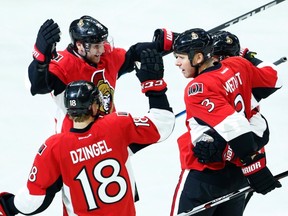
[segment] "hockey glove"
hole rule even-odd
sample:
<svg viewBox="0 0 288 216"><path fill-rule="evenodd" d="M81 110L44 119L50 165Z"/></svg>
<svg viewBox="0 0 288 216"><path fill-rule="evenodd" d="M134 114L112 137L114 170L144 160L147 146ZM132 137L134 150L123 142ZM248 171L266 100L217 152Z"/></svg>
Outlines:
<svg viewBox="0 0 288 216"><path fill-rule="evenodd" d="M240 56L244 57L246 59L251 62L254 66L256 66L262 62L262 61L258 59L255 56L258 54L255 52L251 51L250 52L248 48L242 48L240 51Z"/></svg>
<svg viewBox="0 0 288 216"><path fill-rule="evenodd" d="M18 213L16 212L17 213L13 213L9 212L7 204L10 201L7 201L11 199L15 196L14 195L6 192L1 192L0 195L0 215L3 216L13 216Z"/></svg>
<svg viewBox="0 0 288 216"><path fill-rule="evenodd" d="M49 63L53 56L54 54L54 58L57 55L56 50L56 43L60 41L60 30L58 24L53 21L52 19L48 19L39 29L35 45L34 44L33 56L36 60L42 63Z"/></svg>
<svg viewBox="0 0 288 216"><path fill-rule="evenodd" d="M216 133L211 132L207 132L207 134L205 133L203 137L198 141L193 149L193 150L195 157L197 157L199 162L202 163L220 162L227 161L225 160L231 161L235 155L231 148L230 147L224 139Z"/></svg>
<svg viewBox="0 0 288 216"><path fill-rule="evenodd" d="M161 54L156 51L155 49L151 50L150 49L146 49L141 52L141 66L139 70L137 70L136 75L141 83L142 91L144 93L148 96L152 93L156 94L161 92L165 92L167 84L166 83L163 79L164 73L164 69L163 60Z"/></svg>
<svg viewBox="0 0 288 216"><path fill-rule="evenodd" d="M178 33L175 33L167 29L163 28L161 29L156 29L154 32L153 38L152 40L153 42L157 42L159 45L159 49L163 51L172 51L172 47L174 40L178 35Z"/></svg>
<svg viewBox="0 0 288 216"><path fill-rule="evenodd" d="M246 176L251 187L252 188L258 193L260 193L264 195L273 190L276 188L280 188L282 186L280 182L279 181L275 179L270 171L266 166L266 160L265 155L266 154L262 153L252 157L248 157L243 160L244 166L242 167L242 171L245 176Z"/></svg>

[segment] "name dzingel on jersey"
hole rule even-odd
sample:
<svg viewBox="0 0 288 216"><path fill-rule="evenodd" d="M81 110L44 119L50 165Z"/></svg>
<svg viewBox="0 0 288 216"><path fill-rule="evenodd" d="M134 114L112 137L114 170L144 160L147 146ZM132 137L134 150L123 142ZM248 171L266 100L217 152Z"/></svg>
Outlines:
<svg viewBox="0 0 288 216"><path fill-rule="evenodd" d="M235 89L237 89L239 85L242 85L243 84L240 76L240 72L238 72L234 75L236 76L233 76L226 81L225 84L224 89L225 89L227 93L231 93L235 91Z"/></svg>
<svg viewBox="0 0 288 216"><path fill-rule="evenodd" d="M101 155L105 154L112 151L112 148L108 148L107 143L103 140L96 143L92 144L91 145L76 149L77 150L70 151L70 155L73 163L74 164L85 161L98 156Z"/></svg>

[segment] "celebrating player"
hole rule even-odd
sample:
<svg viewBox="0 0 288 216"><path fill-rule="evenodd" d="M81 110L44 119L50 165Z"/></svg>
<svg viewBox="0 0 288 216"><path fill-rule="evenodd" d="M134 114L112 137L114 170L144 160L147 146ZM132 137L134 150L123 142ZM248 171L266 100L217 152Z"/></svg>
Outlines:
<svg viewBox="0 0 288 216"><path fill-rule="evenodd" d="M252 100L251 102L252 116L249 120L253 133L255 139L258 145L259 150L268 143L270 134L267 120L265 118L259 111L259 103L263 98L267 98L268 96L276 91L281 88L281 83L277 82L275 87L275 83L276 82L272 81L277 79L277 73L271 73L270 76L260 88L252 88ZM255 66L262 67L262 61L255 57L256 53L254 52L250 52L247 48L240 50L240 42L237 36L227 31L217 31L213 36L213 47L212 52L213 58L216 58L216 60L220 61L228 57L235 56L241 56L245 58L255 65ZM213 162L217 162L228 159L225 155L228 156L228 150L230 155L229 159L231 160L231 154L234 155L230 148L226 146L225 142L211 142L211 138L214 139L213 137L209 137L209 141L203 141L197 142L193 150L196 156L200 162L205 163Z"/></svg>
<svg viewBox="0 0 288 216"><path fill-rule="evenodd" d="M58 107L55 118L56 124L56 132L63 130L69 130L73 124L67 117L65 108L63 105L63 93L66 86L69 82L79 80L85 80L93 82L98 88L102 92L105 102L100 108L100 114L104 115L115 111L114 94L117 79L125 73L133 71L135 61L140 61L140 54L143 49L149 48L151 49L156 48L159 52L168 49L172 49L173 34L166 33L165 38L149 43L138 43L130 47L128 51L122 48L117 48L112 44L113 40L109 40L108 28L97 20L90 16L84 16L75 20L70 24L69 31L71 42L64 51L56 51L56 43L60 41L60 30L58 24L51 19L46 21L39 30L34 48L33 55L34 59L29 66L28 70L31 86L30 90L32 95L51 93Z"/></svg>
<svg viewBox="0 0 288 216"><path fill-rule="evenodd" d="M146 115L139 117L133 117L127 112L114 112L108 115L101 116L102 95L96 85L88 81L76 81L69 83L64 92L64 102L68 115L73 121L73 128L68 132L63 132L52 136L46 140L39 150L34 160L28 180L27 185L15 195L5 192L0 193L0 215L6 216L16 215L17 213L33 215L44 211L52 201L55 194L62 189L62 194L64 209L63 215L83 215L136 216L131 183L129 175L125 166L128 158L127 146L133 142L141 144L162 142L170 135L174 127L175 117L170 106L165 93L167 89L166 84L163 79L163 61L161 55L154 50L142 51L141 58L141 68L136 74L141 83L143 93L148 97L150 109Z"/></svg>
<svg viewBox="0 0 288 216"><path fill-rule="evenodd" d="M160 39L154 42L146 43L138 43L130 47L127 52L122 48L116 48L108 39L108 28L97 20L90 16L83 16L73 21L70 25L69 30L71 42L65 50L56 52L56 43L60 41L60 30L58 24L51 19L46 21L39 30L34 48L33 55L34 59L29 66L28 70L31 87L30 91L32 95L50 93L55 101L57 108L55 116L56 127L56 132L69 131L72 126L72 122L67 116L63 101L63 95L66 85L73 81L80 80L84 80L93 82L103 94L103 102L98 112L102 115L108 114L115 110L114 97L114 93L117 79L122 75L133 70L134 70L134 62L140 60L140 55L141 51L147 48L155 48L160 51L172 48L173 34L171 36L167 30ZM131 155L146 146L143 145L130 144L128 150ZM139 199L135 185L135 202ZM132 179L133 173L131 167L129 171Z"/></svg>
<svg viewBox="0 0 288 216"><path fill-rule="evenodd" d="M213 39L211 35L202 29L191 29L181 34L175 39L173 47L177 65L181 70L185 78L193 78L185 88L184 97L187 114L186 121L187 131L178 140L182 172L174 194L171 212L171 216L184 212L218 197L228 194L246 185L248 180L251 187L258 193L265 194L282 185L275 179L266 165L265 154L257 151L259 147L256 139L254 140L252 128L248 120L253 116L251 105L252 89L262 88L268 78L276 87L278 82L277 72L273 66L262 62L263 67L256 67L244 58L240 57L230 57L218 62L212 57ZM193 149L196 143L202 139L205 133L215 133L228 144L239 159L239 167L233 163L226 161L210 163L201 163L195 155ZM242 196L197 214L205 216L222 215L242 215L246 197Z"/></svg>

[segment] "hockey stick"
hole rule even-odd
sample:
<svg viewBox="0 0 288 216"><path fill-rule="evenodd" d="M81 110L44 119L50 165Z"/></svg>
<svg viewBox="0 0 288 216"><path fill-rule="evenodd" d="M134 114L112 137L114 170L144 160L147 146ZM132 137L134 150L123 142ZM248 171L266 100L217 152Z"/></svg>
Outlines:
<svg viewBox="0 0 288 216"><path fill-rule="evenodd" d="M283 57L281 58L273 63L273 64L278 65L287 61L287 57Z"/></svg>
<svg viewBox="0 0 288 216"><path fill-rule="evenodd" d="M214 28L208 31L208 32L212 33L218 31L235 24L248 18L271 7L280 3L286 0L274 0L276 1L271 1L271 2L257 8L248 12L233 19Z"/></svg>
<svg viewBox="0 0 288 216"><path fill-rule="evenodd" d="M282 57L273 63L274 65L278 65L287 61L287 57ZM186 113L186 110L184 110L180 112L175 115L176 118Z"/></svg>
<svg viewBox="0 0 288 216"><path fill-rule="evenodd" d="M261 6L242 15L239 16L229 21L219 25L220 26L215 27L212 29L208 30L209 33L211 33L224 29L228 27L244 20L256 14L257 13L261 12L267 9L284 1L286 0L273 0L275 1L271 1L271 2ZM162 56L167 55L174 51L172 50L168 51L165 51L161 54L164 55Z"/></svg>
<svg viewBox="0 0 288 216"><path fill-rule="evenodd" d="M215 206L228 201L235 198L245 194L245 193L254 192L254 188L253 190L250 186L248 186L239 190L223 196L215 199L199 206L198 206L191 210L185 213L181 213L176 216L188 216L193 215L197 213ZM275 179L279 180L283 178L288 176L288 170L286 171L274 176Z"/></svg>

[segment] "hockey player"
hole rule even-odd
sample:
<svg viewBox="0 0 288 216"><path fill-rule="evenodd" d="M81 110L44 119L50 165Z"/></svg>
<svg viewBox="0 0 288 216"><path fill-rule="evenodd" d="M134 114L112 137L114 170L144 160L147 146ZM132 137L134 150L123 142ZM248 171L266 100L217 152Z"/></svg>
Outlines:
<svg viewBox="0 0 288 216"><path fill-rule="evenodd" d="M5 192L0 193L0 215L9 216L18 214L33 215L44 211L52 201L55 194L61 189L62 193L64 209L63 215L136 216L130 179L125 165L128 157L127 147L130 143L135 142L140 144L161 142L171 134L175 121L175 117L170 106L165 93L167 89L166 84L163 79L163 62L161 56L154 50L142 51L141 68L136 74L141 83L143 93L148 97L150 109L148 113L140 117L134 117L125 112L115 112L104 116L100 115L102 99L102 95L94 83L87 81L75 81L68 84L64 93L64 102L69 116L73 121L73 128L69 131L54 135L47 139L40 148L34 160L28 180L27 185L15 195Z"/></svg>
<svg viewBox="0 0 288 216"><path fill-rule="evenodd" d="M259 150L267 144L269 140L269 130L268 123L264 116L259 112L259 103L262 99L267 97L282 87L282 86L278 81L276 87L273 80L277 80L277 73L271 73L269 78L267 77L261 88L252 88L252 98L251 102L252 116L249 120L253 132L254 138L257 142ZM241 50L240 46L240 42L237 36L227 31L217 31L213 36L213 44L212 55L216 60L220 61L228 57L235 56L241 56L245 58L249 61L256 66L262 67L262 61L255 57L256 53L255 52L251 52L246 48ZM232 160L231 156L234 155L231 149L224 143L219 142L220 138L216 138L218 142L211 142L211 137L210 139L206 137L207 141L202 140L202 141L196 143L195 147L193 149L195 155L201 163L217 162L228 159ZM228 152L229 150L230 157L227 158Z"/></svg>
<svg viewBox="0 0 288 216"><path fill-rule="evenodd" d="M187 132L178 138L178 142L182 172L174 194L171 212L171 216L184 212L204 203L237 190L247 184L247 180L251 187L258 193L265 194L282 185L275 179L266 165L265 154L257 152L258 144L254 139L251 126L248 120L252 117L251 101L252 89L261 88L271 74L278 74L271 64L259 69L242 57L231 57L217 62L211 55L213 44L212 36L202 29L195 28L184 32L175 39L173 47L177 65L181 70L185 78L193 78L185 88L184 97L187 114L186 120ZM208 163L207 164L199 162L193 151L195 144L202 139L204 133L212 130L227 142L239 160L241 167L227 161ZM209 216L216 215L227 216L232 214L236 216L242 216L246 197L242 196L196 214ZM277 75L271 81L277 86Z"/></svg>
<svg viewBox="0 0 288 216"><path fill-rule="evenodd" d="M133 70L134 70L134 62L140 60L140 54L143 49L150 48L155 48L160 51L172 48L173 35L166 31L161 39L154 42L146 43L138 43L130 47L127 52L122 48L116 48L108 40L108 28L91 16L84 16L71 22L69 29L71 42L65 50L56 52L56 43L60 41L60 30L58 24L51 19L47 20L40 28L36 40L33 53L34 59L29 66L28 71L31 88L30 90L32 95L50 93L55 101L57 108L55 119L56 124L55 129L56 133L63 131L69 131L72 126L72 122L67 116L63 101L63 96L64 90L67 84L73 81L80 80L84 80L93 82L103 94L103 103L99 109L100 114L104 115L115 111L114 94L117 79L122 75ZM128 150L131 155L144 147L144 145L130 144ZM135 202L139 199L135 185ZM130 174L132 178L133 172L130 167Z"/></svg>
<svg viewBox="0 0 288 216"><path fill-rule="evenodd" d="M277 87L274 83L269 81L277 79L277 74L275 73L270 75L275 77L272 77L267 78L265 85L258 89L252 89L252 100L251 102L252 116L249 120L253 134L255 140L258 146L258 150L264 153L265 151L264 146L269 142L269 138L270 134L268 123L266 119L260 112L260 108L259 103L262 99L267 97L275 91L281 88L280 82ZM251 52L246 48L241 50L240 42L237 36L227 31L217 31L213 36L213 46L212 53L213 57L220 61L228 57L235 56L241 56L245 58L249 61L256 66L262 67L260 59L255 58L256 52ZM198 159L199 162L204 163L219 162L225 160L229 160L233 162L237 160L232 150L228 144L215 133L209 134L201 141L197 142L193 150L194 154ZM250 191L245 198L245 208L254 193ZM212 137L212 134L216 137Z"/></svg>
<svg viewBox="0 0 288 216"><path fill-rule="evenodd" d="M69 31L71 42L64 51L56 51L56 43L60 41L60 30L58 24L51 19L46 21L39 30L33 52L33 60L29 66L28 71L31 86L30 90L32 95L52 93L58 109L55 116L56 126L56 132L63 130L69 130L72 125L72 121L65 117L66 112L63 103L63 93L66 86L69 82L77 80L83 80L92 81L99 89L102 93L104 102L100 109L100 114L104 115L115 111L114 96L116 81L121 75L134 70L134 62L139 61L141 50L148 48L155 48L159 51L172 48L173 34L166 33L166 37L156 42L144 43L138 43L130 47L128 51L122 48L116 48L108 39L108 28L97 20L90 16L83 16L75 20L70 24Z"/></svg>

